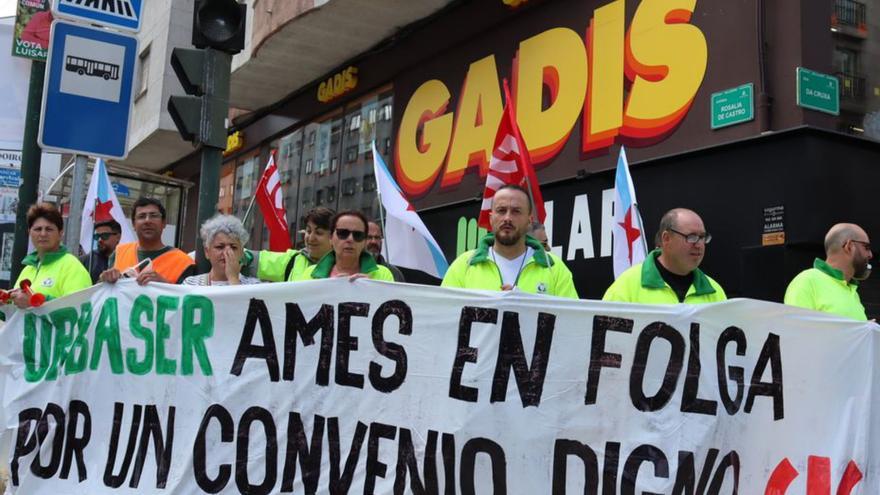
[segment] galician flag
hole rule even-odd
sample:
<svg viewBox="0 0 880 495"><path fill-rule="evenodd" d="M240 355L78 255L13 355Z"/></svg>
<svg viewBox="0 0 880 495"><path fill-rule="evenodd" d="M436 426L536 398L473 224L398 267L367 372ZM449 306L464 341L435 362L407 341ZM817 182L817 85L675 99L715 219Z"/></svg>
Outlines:
<svg viewBox="0 0 880 495"><path fill-rule="evenodd" d="M383 249L388 263L398 266L422 271L437 278L443 278L448 268L448 263L435 239L424 224L417 213L405 197L389 171L378 150L374 140L372 148L377 189L381 203L385 210L384 243Z"/></svg>
<svg viewBox="0 0 880 495"><path fill-rule="evenodd" d="M632 180L624 147L621 147L616 170L615 181L613 241L613 265L615 280L628 268L643 261L646 256L646 242L645 235Z"/></svg>
<svg viewBox="0 0 880 495"><path fill-rule="evenodd" d="M130 222L126 217L121 205L118 200L109 178L104 160L98 158L95 165L83 210L83 216L81 222L80 245L85 253L89 253L94 243L92 238L94 230L94 225L111 220L118 222L121 227L121 234L120 243L135 242L137 239Z"/></svg>

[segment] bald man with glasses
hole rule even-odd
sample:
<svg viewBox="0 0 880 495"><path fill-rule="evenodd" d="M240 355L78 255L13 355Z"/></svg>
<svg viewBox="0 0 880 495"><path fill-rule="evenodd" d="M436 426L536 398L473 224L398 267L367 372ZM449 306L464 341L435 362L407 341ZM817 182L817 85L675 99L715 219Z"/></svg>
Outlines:
<svg viewBox="0 0 880 495"><path fill-rule="evenodd" d="M667 212L661 219L655 241L658 248L648 254L644 262L633 266L620 275L606 291L602 300L609 301L654 304L675 304L679 303L698 304L726 301L726 294L719 284L699 269L712 236L706 230L702 220L696 213L688 209L677 208Z"/></svg>
<svg viewBox="0 0 880 495"><path fill-rule="evenodd" d="M867 320L865 309L861 302L858 292L858 283L870 276L872 266L869 262L873 256L870 241L865 231L857 225L850 223L840 223L831 227L825 237L824 244L826 260L816 258L812 268L803 271L792 280L787 289L784 300L785 304L792 305L862 321Z"/></svg>

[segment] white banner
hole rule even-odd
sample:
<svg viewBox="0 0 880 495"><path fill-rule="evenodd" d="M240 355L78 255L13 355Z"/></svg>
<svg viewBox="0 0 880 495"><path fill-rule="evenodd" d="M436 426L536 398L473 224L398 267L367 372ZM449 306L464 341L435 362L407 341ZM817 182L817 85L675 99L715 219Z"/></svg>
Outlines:
<svg viewBox="0 0 880 495"><path fill-rule="evenodd" d="M10 460L10 492L24 494L189 493L666 494L880 494L876 357L878 353L877 325L843 320L771 303L737 300L710 306L642 306L365 281L327 280L243 287L196 288L158 284L143 288L129 281L99 286L13 317L0 335L2 438Z"/></svg>

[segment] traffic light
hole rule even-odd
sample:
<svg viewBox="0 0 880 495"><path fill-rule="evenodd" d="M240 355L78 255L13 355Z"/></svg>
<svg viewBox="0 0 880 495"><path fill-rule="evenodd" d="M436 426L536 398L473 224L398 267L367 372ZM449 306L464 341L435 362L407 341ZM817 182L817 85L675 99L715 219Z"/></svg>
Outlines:
<svg viewBox="0 0 880 495"><path fill-rule="evenodd" d="M225 119L228 113L228 101L231 55L210 50L174 48L171 57L171 65L185 91L190 96L171 96L168 103L168 111L183 139L206 146L225 149L226 143L226 134Z"/></svg>
<svg viewBox="0 0 880 495"><path fill-rule="evenodd" d="M174 48L171 57L171 65L187 96L171 96L168 102L168 111L183 139L212 148L226 149L226 131L225 122L228 112L229 85L232 55L243 49L246 11L246 6L234 0L197 0L194 7L192 44L198 49Z"/></svg>
<svg viewBox="0 0 880 495"><path fill-rule="evenodd" d="M246 11L246 5L233 0L196 0L194 12L192 44L198 48L214 48L232 54L240 52L244 46L244 42Z"/></svg>

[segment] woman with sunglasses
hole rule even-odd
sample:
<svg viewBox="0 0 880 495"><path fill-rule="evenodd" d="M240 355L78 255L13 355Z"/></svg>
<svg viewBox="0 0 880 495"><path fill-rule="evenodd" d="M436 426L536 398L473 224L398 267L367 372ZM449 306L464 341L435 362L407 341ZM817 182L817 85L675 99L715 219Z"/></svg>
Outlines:
<svg viewBox="0 0 880 495"><path fill-rule="evenodd" d="M23 268L11 292L12 302L22 310L31 307L30 296L19 288L23 280L29 280L31 284L31 292L45 295L47 300L59 298L91 286L92 282L87 270L74 255L69 253L65 246L61 244L63 232L63 221L61 213L52 204L40 203L30 207L27 213L27 223L31 242L35 247L35 251L29 254L22 260Z"/></svg>
<svg viewBox="0 0 880 495"><path fill-rule="evenodd" d="M332 250L328 253L316 264L308 268L298 280L323 279L333 277L348 277L353 280L359 278L368 278L376 280L394 281L393 276L386 266L379 265L373 257L365 250L368 221L364 214L355 210L351 210L337 213L331 221L331 239Z"/></svg>

